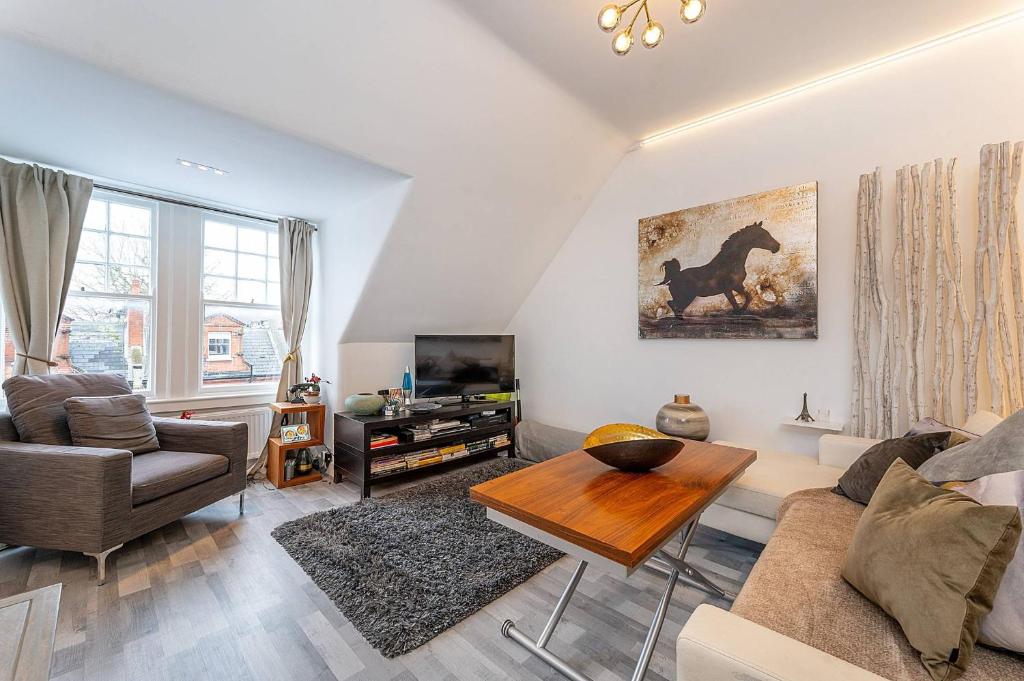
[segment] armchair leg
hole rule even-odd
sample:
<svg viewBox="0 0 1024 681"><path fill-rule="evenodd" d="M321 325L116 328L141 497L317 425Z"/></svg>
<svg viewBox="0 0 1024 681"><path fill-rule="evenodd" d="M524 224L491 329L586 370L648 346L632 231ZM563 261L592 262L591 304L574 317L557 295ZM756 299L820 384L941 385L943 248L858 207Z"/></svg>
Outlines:
<svg viewBox="0 0 1024 681"><path fill-rule="evenodd" d="M240 493L239 502L239 515L244 515L245 511L245 492L244 490Z"/></svg>
<svg viewBox="0 0 1024 681"><path fill-rule="evenodd" d="M99 553L90 553L86 552L83 554L94 558L97 560L97 586L102 586L106 580L106 562L109 555L123 547L123 544L119 544Z"/></svg>

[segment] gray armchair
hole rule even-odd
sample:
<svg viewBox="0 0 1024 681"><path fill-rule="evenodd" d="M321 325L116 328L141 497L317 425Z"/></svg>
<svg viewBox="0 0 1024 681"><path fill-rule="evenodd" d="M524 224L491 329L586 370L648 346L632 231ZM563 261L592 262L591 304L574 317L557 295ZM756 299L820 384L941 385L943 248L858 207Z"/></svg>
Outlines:
<svg viewBox="0 0 1024 681"><path fill-rule="evenodd" d="M19 377L4 383L13 416L0 413L0 543L83 552L96 558L99 584L105 581L106 558L126 542L230 495L240 493L240 513L244 511L248 427L244 424L153 417L160 450L134 456L127 450L74 447L67 433L65 442L22 442L17 423L27 432L29 425L39 426L40 419L52 420L54 440L64 439L68 429L62 401L67 397L126 394L131 391L124 379L112 375L83 375ZM17 379L23 395L30 394L30 401L13 398L8 384ZM31 405L33 424L26 421L26 403Z"/></svg>

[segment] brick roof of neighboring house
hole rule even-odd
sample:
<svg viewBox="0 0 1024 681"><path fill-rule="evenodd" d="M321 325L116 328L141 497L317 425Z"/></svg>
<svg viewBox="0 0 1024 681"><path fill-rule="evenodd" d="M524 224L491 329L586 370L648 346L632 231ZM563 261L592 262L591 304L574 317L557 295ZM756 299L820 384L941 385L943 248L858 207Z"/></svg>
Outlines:
<svg viewBox="0 0 1024 681"><path fill-rule="evenodd" d="M260 377L279 375L281 368L281 357L278 353L275 339L270 336L273 332L269 329L261 327L245 327L243 341L243 359L252 366L253 375Z"/></svg>
<svg viewBox="0 0 1024 681"><path fill-rule="evenodd" d="M277 376L281 369L281 361L285 352L279 350L285 346L283 335L281 331L258 326L243 326L242 357L245 362L251 366L251 376L255 379ZM226 371L212 371L206 370L204 374L204 380L233 379L248 379L250 375L249 371L230 370Z"/></svg>
<svg viewBox="0 0 1024 681"><path fill-rule="evenodd" d="M68 345L69 362L76 371L87 373L112 373L127 374L128 366L124 351L124 335L125 327L123 323L75 321Z"/></svg>

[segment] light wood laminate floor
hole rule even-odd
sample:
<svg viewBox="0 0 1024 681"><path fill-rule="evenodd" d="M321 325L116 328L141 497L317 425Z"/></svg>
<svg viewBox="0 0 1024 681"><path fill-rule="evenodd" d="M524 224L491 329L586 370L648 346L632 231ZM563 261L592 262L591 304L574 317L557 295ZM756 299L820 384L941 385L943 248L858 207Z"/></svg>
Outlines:
<svg viewBox="0 0 1024 681"><path fill-rule="evenodd" d="M509 617L531 635L539 633L576 563L566 557L424 646L398 659L386 660L375 651L269 535L277 524L312 512L359 501L355 487L322 482L279 491L262 482L248 488L245 516L238 516L237 496L220 502L131 542L113 556L106 585L96 587L94 562L79 554L21 548L0 551L0 598L59 582L64 584L51 679L63 681L317 680L419 681L560 680L564 678L500 635L499 626ZM626 581L589 569L548 647L597 681L628 678L664 585L662 576L646 571ZM690 562L736 592L756 560L760 546L711 531L701 531L689 553ZM711 597L681 585L677 588L647 679L663 681L675 679L674 640L693 608ZM401 487L375 488L375 497Z"/></svg>

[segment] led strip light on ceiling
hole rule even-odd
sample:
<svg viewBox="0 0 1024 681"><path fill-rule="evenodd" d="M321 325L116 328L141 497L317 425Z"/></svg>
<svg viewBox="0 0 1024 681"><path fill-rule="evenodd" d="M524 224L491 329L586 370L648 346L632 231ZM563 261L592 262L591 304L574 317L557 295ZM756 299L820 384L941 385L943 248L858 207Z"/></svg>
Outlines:
<svg viewBox="0 0 1024 681"><path fill-rule="evenodd" d="M652 134L638 141L633 149L638 149L642 147L668 138L775 102L867 71L915 54L1016 21L1024 17L1024 8L1011 12L914 45L875 59L851 66L841 70L749 102L725 109Z"/></svg>

